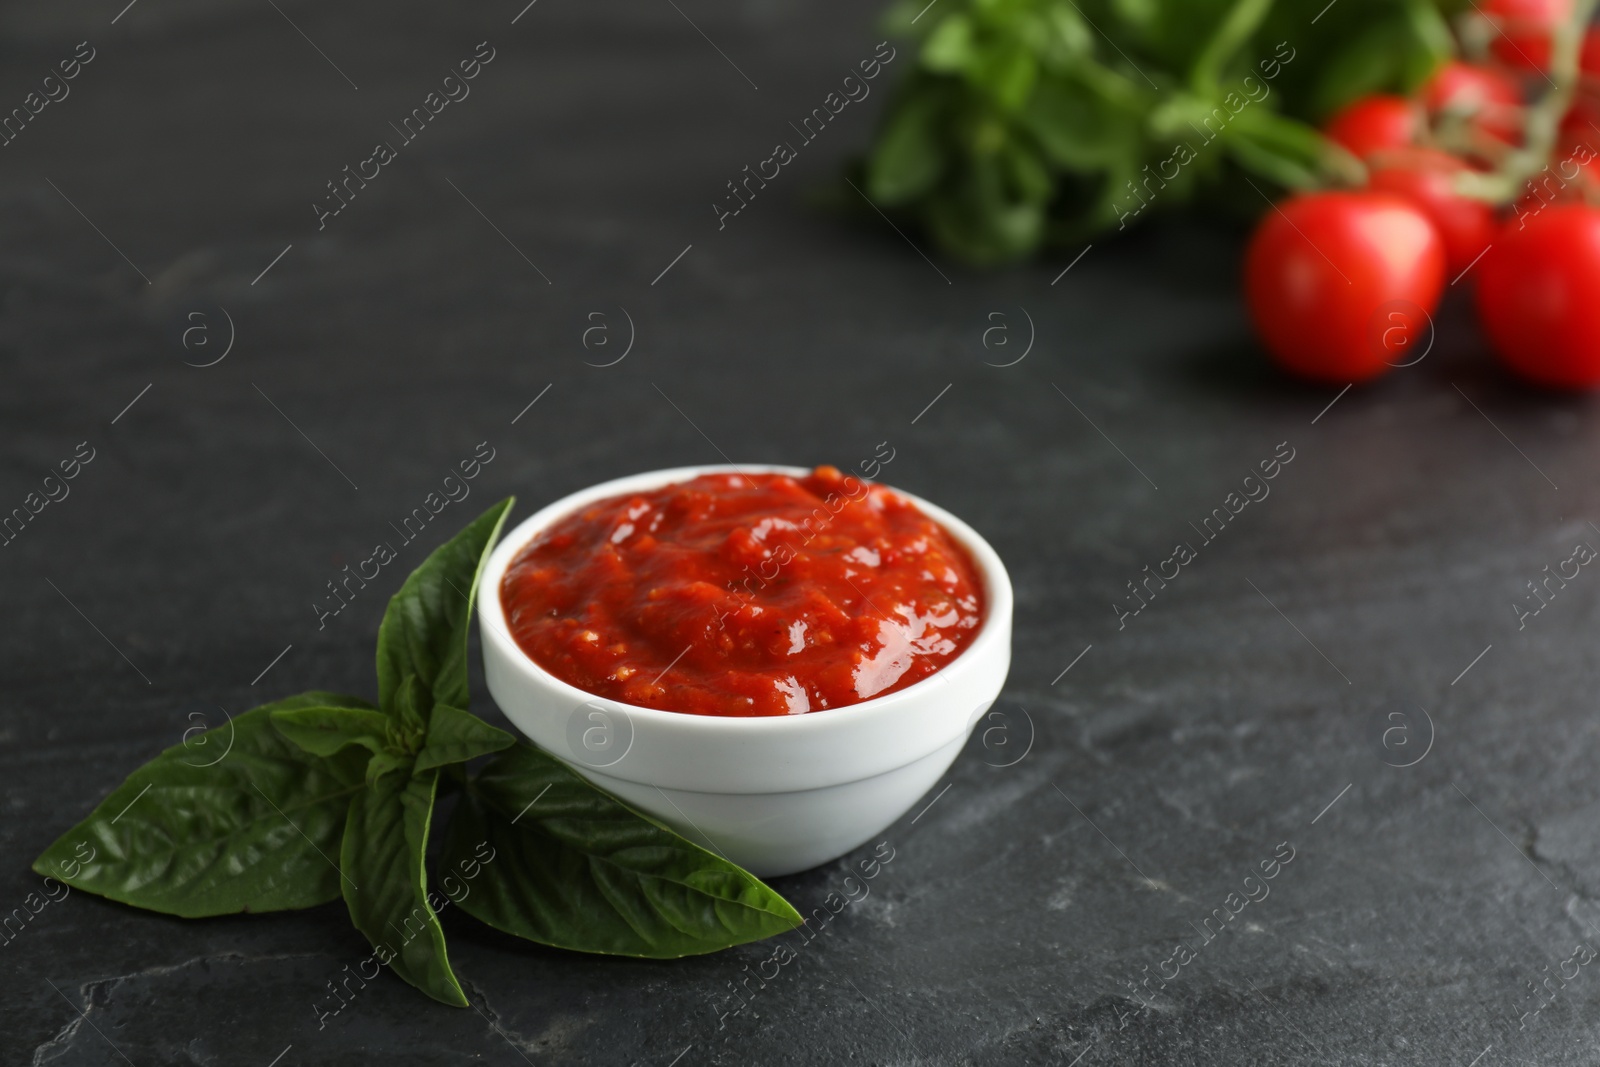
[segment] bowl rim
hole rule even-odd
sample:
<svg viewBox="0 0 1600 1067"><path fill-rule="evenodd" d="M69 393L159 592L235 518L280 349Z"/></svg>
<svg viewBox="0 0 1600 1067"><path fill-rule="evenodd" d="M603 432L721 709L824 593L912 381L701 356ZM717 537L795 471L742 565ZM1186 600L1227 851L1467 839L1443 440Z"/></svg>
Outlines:
<svg viewBox="0 0 1600 1067"><path fill-rule="evenodd" d="M987 663L989 645L1009 640L1014 591L1001 557L978 532L954 514L908 491L853 475L866 484L882 485L908 500L955 537L972 559L984 584L985 610L979 629L967 646L950 662L906 688L860 702L798 714L762 716L720 716L668 710L632 704L585 691L553 675L527 654L509 633L500 596L500 583L514 556L547 526L588 504L630 492L657 489L700 476L719 474L776 473L799 477L811 474L812 468L778 464L730 463L659 468L600 482L546 504L503 534L485 565L476 590L483 639L495 642L503 656L535 681L572 700L574 707L590 704L621 712L634 723L708 734L758 734L764 738L787 733L845 727L891 713L945 685L954 673Z"/></svg>

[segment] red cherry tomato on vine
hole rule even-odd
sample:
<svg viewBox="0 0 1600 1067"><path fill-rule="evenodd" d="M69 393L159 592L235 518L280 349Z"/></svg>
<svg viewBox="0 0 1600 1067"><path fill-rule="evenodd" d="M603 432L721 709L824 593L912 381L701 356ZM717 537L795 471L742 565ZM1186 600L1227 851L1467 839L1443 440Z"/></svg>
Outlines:
<svg viewBox="0 0 1600 1067"><path fill-rule="evenodd" d="M1490 42L1490 50L1497 59L1513 68L1541 72L1548 70L1550 56L1552 31L1569 17L1572 9L1572 0L1487 0L1478 6L1478 11L1489 19L1497 31Z"/></svg>
<svg viewBox="0 0 1600 1067"><path fill-rule="evenodd" d="M1336 113L1324 126L1324 135L1347 149L1359 158L1365 158L1378 152L1409 147L1419 141L1424 125L1424 114L1414 101L1398 96L1382 94L1373 94L1358 99Z"/></svg>
<svg viewBox="0 0 1600 1067"><path fill-rule="evenodd" d="M1482 264L1476 298L1480 319L1498 354L1511 369L1535 383L1555 388L1576 389L1600 385L1600 210L1581 203L1552 204L1531 217L1507 222Z"/></svg>
<svg viewBox="0 0 1600 1067"><path fill-rule="evenodd" d="M1443 239L1447 256L1447 270L1452 276L1468 267L1493 240L1497 226L1494 209L1487 201L1459 194L1455 184L1459 175L1472 169L1463 160L1435 149L1415 148L1406 151L1385 153L1373 158L1369 174L1369 186L1374 189L1392 192L1410 201L1427 215Z"/></svg>
<svg viewBox="0 0 1600 1067"><path fill-rule="evenodd" d="M1490 42L1490 51L1497 60L1511 68L1542 73L1549 69L1551 50L1551 38L1548 32L1521 29L1513 27L1503 29Z"/></svg>
<svg viewBox="0 0 1600 1067"><path fill-rule="evenodd" d="M1600 100L1594 93L1581 89L1561 121L1559 127L1561 134L1570 140L1592 143L1600 149Z"/></svg>
<svg viewBox="0 0 1600 1067"><path fill-rule="evenodd" d="M1573 0L1483 0L1475 6L1477 11L1501 24L1512 22L1549 30L1554 28L1570 16Z"/></svg>
<svg viewBox="0 0 1600 1067"><path fill-rule="evenodd" d="M1521 135L1523 99L1516 81L1501 71L1450 60L1422 88L1422 99L1430 114L1435 116L1454 115L1465 117L1470 128L1500 142L1514 143Z"/></svg>
<svg viewBox="0 0 1600 1067"><path fill-rule="evenodd" d="M1364 380L1418 358L1413 354L1432 334L1428 322L1443 289L1446 251L1435 227L1419 209L1392 193L1362 190L1312 193L1293 197L1265 215L1251 240L1245 259L1245 293L1254 325L1267 350L1285 368L1304 377L1333 384Z"/></svg>
<svg viewBox="0 0 1600 1067"><path fill-rule="evenodd" d="M1600 74L1600 28L1590 27L1586 31L1582 42L1580 56L1580 66L1582 71L1587 74L1594 75Z"/></svg>

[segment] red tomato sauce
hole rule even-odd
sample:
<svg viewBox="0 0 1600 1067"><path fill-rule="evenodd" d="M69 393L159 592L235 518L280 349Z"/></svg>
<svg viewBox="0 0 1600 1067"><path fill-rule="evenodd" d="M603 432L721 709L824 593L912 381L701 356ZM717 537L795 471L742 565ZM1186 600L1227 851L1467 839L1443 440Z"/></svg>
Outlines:
<svg viewBox="0 0 1600 1067"><path fill-rule="evenodd" d="M852 704L901 689L935 672L960 654L979 629L984 613L981 579L966 551L945 529L896 492L822 466L806 476L721 473L593 503L549 526L515 555L499 592L512 635L522 650L547 671L581 690L634 705L720 717L798 714Z"/></svg>

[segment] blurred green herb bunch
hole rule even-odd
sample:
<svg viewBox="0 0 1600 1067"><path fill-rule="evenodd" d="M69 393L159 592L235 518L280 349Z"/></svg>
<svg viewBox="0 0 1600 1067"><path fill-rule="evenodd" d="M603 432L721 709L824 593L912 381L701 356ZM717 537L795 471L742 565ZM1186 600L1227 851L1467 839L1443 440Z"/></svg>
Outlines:
<svg viewBox="0 0 1600 1067"><path fill-rule="evenodd" d="M916 66L891 99L872 148L862 163L865 191L879 207L910 220L953 257L980 265L1007 261L1132 225L1135 219L1196 201L1260 209L1275 191L1350 179L1357 162L1322 137L1311 124L1358 96L1379 91L1412 92L1451 54L1450 4L1425 0L1336 0L1327 6L1299 0L919 0L902 0L888 14L888 29L915 42Z"/></svg>

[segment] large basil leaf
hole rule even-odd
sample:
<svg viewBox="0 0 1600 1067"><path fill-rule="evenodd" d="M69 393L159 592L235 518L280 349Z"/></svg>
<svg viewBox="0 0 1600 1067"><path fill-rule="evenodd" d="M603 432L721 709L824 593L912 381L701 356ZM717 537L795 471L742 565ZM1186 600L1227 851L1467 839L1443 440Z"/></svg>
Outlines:
<svg viewBox="0 0 1600 1067"><path fill-rule="evenodd" d="M1020 116L1020 121L1054 164L1066 170L1091 171L1102 169L1133 155L1138 144L1138 130L1125 111L1075 81L1058 78L1042 80Z"/></svg>
<svg viewBox="0 0 1600 1067"><path fill-rule="evenodd" d="M493 726L467 711L444 704L435 706L428 727L425 744L415 761L415 771L420 772L453 763L459 763L505 749L517 742L514 736Z"/></svg>
<svg viewBox="0 0 1600 1067"><path fill-rule="evenodd" d="M379 711L363 708L312 707L274 711L271 716L274 727L297 746L314 755L331 756L352 744L359 744L374 753L383 751L387 739L390 719Z"/></svg>
<svg viewBox="0 0 1600 1067"><path fill-rule="evenodd" d="M344 873L343 892L353 923L372 943L377 961L390 967L403 979L442 1003L464 1007L468 1003L449 965L443 932L427 889L424 861L437 784L437 770L411 776L385 776L359 792L351 802L340 857Z"/></svg>
<svg viewBox="0 0 1600 1067"><path fill-rule="evenodd" d="M408 674L416 676L426 696L423 712L440 703L462 708L468 706L468 633L476 587L487 553L497 539L514 498L508 498L492 507L428 557L408 578L390 601L380 627L377 653L380 705L386 713L396 714L396 698L400 686Z"/></svg>
<svg viewBox="0 0 1600 1067"><path fill-rule="evenodd" d="M137 769L83 821L56 841L33 863L33 870L81 889L141 908L186 917L305 908L338 898L340 877L335 860L350 798L360 790L365 753L351 749L330 758L309 754L282 736L270 722L274 711L311 707L371 708L366 701L333 693L309 692L251 710L203 736L225 754L216 757L211 745L179 744Z"/></svg>
<svg viewBox="0 0 1600 1067"><path fill-rule="evenodd" d="M445 864L466 868L485 842L493 850L471 892L458 902L465 911L503 931L541 943L579 951L662 958L701 954L776 935L800 925L801 917L783 898L746 871L704 850L626 806L539 750L520 744L491 761L464 793L447 833Z"/></svg>

